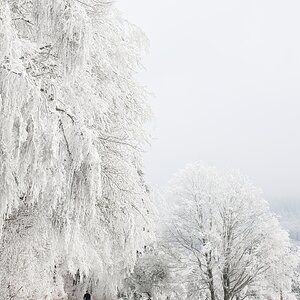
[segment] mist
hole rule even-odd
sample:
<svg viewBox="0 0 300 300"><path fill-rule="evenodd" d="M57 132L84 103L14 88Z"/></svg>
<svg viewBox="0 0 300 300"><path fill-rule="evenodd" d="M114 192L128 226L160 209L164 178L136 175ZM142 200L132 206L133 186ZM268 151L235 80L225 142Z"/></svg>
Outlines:
<svg viewBox="0 0 300 300"><path fill-rule="evenodd" d="M175 171L183 167L186 163L197 161L223 169L236 169L249 176L254 183L263 190L266 198L274 204L285 202L298 202L300 197L299 179L300 175L300 85L300 39L298 29L300 25L299 13L300 5L299 1L208 1L189 1L188 5L168 0L162 1L121 0L115 3L123 15L143 29L152 44L144 62L147 71L140 74L140 80L155 95L149 100L155 115L154 141L145 156L147 178L154 184L161 186L165 185Z"/></svg>

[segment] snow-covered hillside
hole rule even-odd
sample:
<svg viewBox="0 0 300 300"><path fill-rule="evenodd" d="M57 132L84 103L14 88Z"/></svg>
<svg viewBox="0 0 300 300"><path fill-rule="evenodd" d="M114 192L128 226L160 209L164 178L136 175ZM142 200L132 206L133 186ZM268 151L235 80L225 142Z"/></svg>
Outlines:
<svg viewBox="0 0 300 300"><path fill-rule="evenodd" d="M283 226L290 234L291 240L292 238L295 243L295 244L300 245L300 199L295 199L291 200L287 199L288 200L284 200L273 202L271 202L271 207L275 213L279 216L281 223Z"/></svg>

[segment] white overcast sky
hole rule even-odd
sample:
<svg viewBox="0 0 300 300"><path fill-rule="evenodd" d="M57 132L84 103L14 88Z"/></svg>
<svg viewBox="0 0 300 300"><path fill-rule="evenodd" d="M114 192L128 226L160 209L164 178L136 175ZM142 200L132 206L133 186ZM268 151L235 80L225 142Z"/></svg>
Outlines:
<svg viewBox="0 0 300 300"><path fill-rule="evenodd" d="M145 59L146 72L141 75L141 79L156 96L150 100L156 118L153 145L145 156L147 176L153 184L165 185L174 172L189 162L198 161L224 169L232 168L237 169L249 176L255 184L263 189L268 199L289 198L300 199L300 0L217 0L191 0L187 1L167 0L117 0L116 4L125 18L142 28L149 38L151 44L150 53Z"/></svg>

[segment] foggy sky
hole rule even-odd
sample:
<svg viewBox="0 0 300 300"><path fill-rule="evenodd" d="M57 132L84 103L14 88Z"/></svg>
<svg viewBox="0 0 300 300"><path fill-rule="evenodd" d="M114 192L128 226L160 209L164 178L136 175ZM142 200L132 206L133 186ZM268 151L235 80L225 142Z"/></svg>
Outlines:
<svg viewBox="0 0 300 300"><path fill-rule="evenodd" d="M239 0L217 1L192 0L188 1L160 0L120 0L115 3L128 20L142 28L151 41L150 55L145 58L146 71L140 75L141 79L155 95L150 101L156 117L154 135L155 139L145 156L147 177L153 184L165 185L174 172L189 162L198 161L224 169L232 168L237 169L250 177L255 184L263 189L268 199L300 199L300 6L300 2L296 0L277 1L271 0L243 1Z"/></svg>

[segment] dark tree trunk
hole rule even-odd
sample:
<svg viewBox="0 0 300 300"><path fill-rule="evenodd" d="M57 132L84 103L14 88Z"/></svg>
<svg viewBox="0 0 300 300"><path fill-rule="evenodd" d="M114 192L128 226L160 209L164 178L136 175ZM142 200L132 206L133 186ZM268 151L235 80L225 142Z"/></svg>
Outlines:
<svg viewBox="0 0 300 300"><path fill-rule="evenodd" d="M212 251L209 251L209 252L205 254L207 266L208 282L208 287L210 292L211 300L216 300L215 289L214 285L213 272L211 265L212 259ZM204 243L205 245L205 240Z"/></svg>
<svg viewBox="0 0 300 300"><path fill-rule="evenodd" d="M226 300L230 300L230 282L228 274L228 267L226 267L225 269L224 267L223 274L223 288L224 298L222 299Z"/></svg>
<svg viewBox="0 0 300 300"><path fill-rule="evenodd" d="M216 300L214 285L212 270L210 269L208 269L209 284L209 288L211 297L211 300Z"/></svg>

